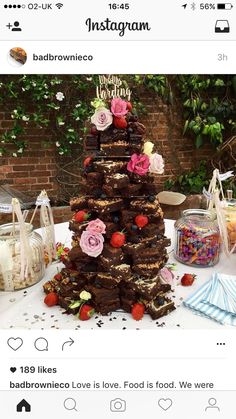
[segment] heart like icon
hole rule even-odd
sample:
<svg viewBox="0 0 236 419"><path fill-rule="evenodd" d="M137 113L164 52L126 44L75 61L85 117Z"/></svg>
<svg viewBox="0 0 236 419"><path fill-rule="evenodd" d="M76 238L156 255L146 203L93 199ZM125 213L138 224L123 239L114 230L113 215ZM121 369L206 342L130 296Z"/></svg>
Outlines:
<svg viewBox="0 0 236 419"><path fill-rule="evenodd" d="M17 369L16 367L11 367L10 370L12 373L15 373Z"/></svg>
<svg viewBox="0 0 236 419"><path fill-rule="evenodd" d="M171 408L171 407L173 403L173 401L172 400L168 398L167 399L161 398L163 399L159 399L158 404L161 409L165 411L166 411Z"/></svg>
<svg viewBox="0 0 236 419"><path fill-rule="evenodd" d="M15 351L19 350L22 345L23 345L23 342L22 338L18 337L16 338L9 338L7 342L8 346L13 350Z"/></svg>

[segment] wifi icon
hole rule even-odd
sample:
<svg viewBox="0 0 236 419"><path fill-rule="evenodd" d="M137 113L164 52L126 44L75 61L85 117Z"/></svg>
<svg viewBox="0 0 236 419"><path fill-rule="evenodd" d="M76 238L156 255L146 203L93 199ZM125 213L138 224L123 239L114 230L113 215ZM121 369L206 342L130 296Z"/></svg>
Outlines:
<svg viewBox="0 0 236 419"><path fill-rule="evenodd" d="M63 7L63 4L61 3L57 3L56 6L59 10L60 9Z"/></svg>

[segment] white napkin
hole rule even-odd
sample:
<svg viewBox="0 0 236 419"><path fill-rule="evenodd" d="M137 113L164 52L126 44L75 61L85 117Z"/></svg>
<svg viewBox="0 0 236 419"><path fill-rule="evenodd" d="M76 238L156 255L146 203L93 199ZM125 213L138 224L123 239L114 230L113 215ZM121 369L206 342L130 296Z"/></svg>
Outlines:
<svg viewBox="0 0 236 419"><path fill-rule="evenodd" d="M236 326L236 276L214 273L210 281L209 281L201 287L191 296L184 302L185 306L195 311L196 314L203 315L220 323L229 325Z"/></svg>

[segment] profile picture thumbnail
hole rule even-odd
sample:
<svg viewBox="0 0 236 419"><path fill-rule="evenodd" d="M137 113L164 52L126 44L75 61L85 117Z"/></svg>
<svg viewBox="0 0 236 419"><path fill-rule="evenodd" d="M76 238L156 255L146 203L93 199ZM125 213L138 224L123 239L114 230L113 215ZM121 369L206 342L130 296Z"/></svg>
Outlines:
<svg viewBox="0 0 236 419"><path fill-rule="evenodd" d="M11 65L16 66L21 66L25 64L27 60L27 54L25 50L23 48L19 47L13 47L15 48L11 48L9 52L9 61Z"/></svg>

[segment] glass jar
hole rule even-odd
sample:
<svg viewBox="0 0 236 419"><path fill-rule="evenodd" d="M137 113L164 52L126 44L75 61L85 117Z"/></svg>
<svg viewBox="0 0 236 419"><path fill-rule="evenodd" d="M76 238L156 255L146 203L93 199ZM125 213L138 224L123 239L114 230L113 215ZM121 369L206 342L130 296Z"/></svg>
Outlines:
<svg viewBox="0 0 236 419"><path fill-rule="evenodd" d="M181 219L177 220L175 224L175 245L174 254L176 259L182 263L193 266L200 267L205 267L214 266L219 261L220 245L221 241L220 238L220 234L215 214L210 211L198 209L183 210L183 215Z"/></svg>
<svg viewBox="0 0 236 419"><path fill-rule="evenodd" d="M32 270L29 269L22 275L21 251L23 246L20 240L20 228L18 223L12 223L8 224L0 225L0 253L1 251L0 260L0 290L11 291L22 289L29 287L35 284L43 278L45 272L44 249L42 237L38 233L33 230L33 226L29 223L25 223L26 236L28 240L31 251Z"/></svg>
<svg viewBox="0 0 236 419"><path fill-rule="evenodd" d="M228 199L230 200L226 200L226 205L224 208L227 226L228 237L229 243L229 250L235 252L236 252L236 200L234 199Z"/></svg>

